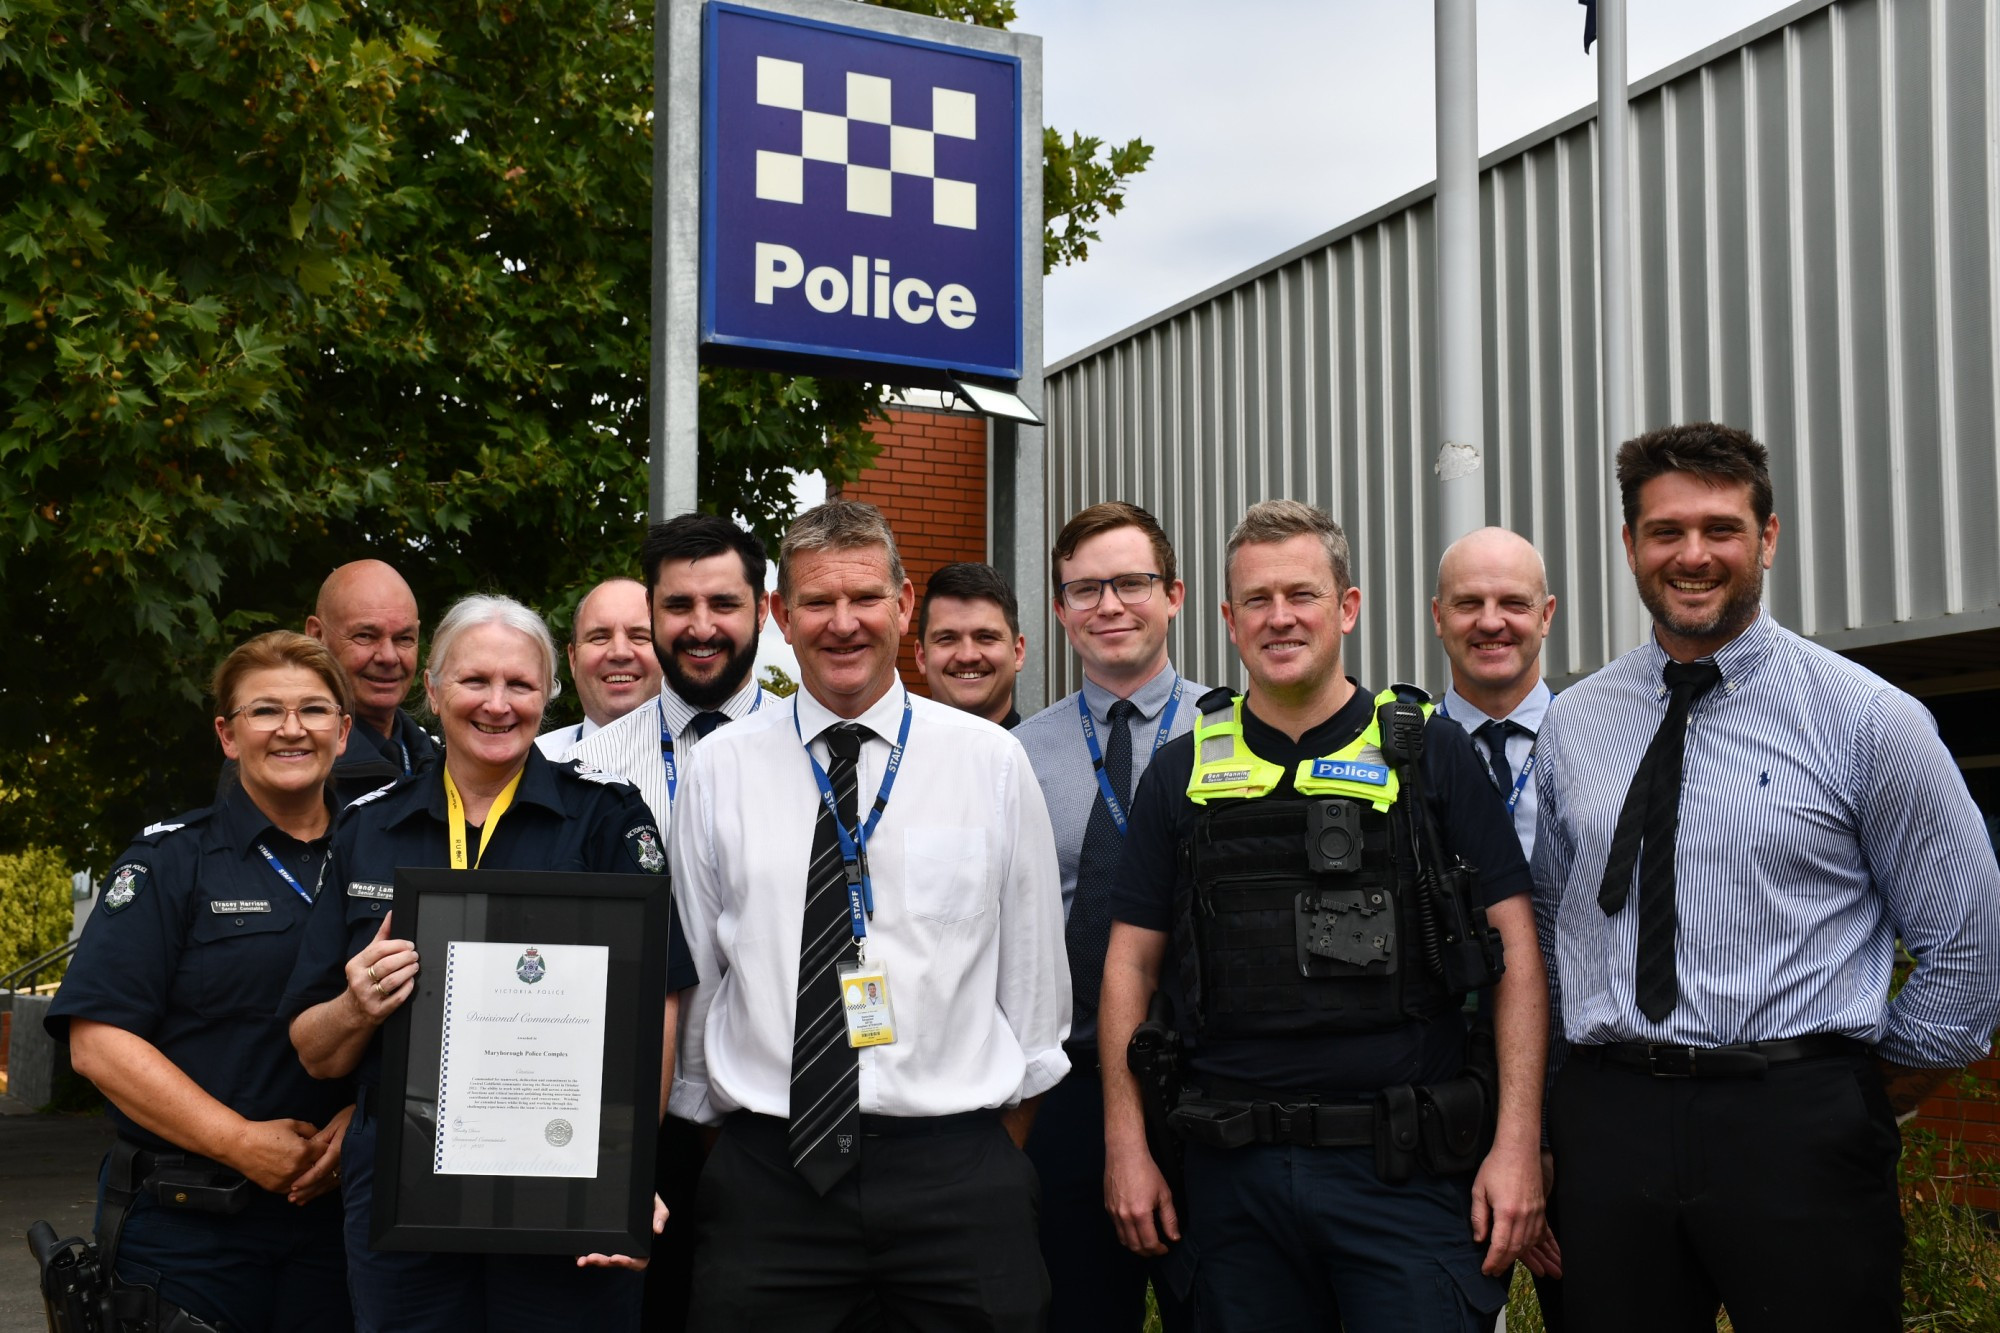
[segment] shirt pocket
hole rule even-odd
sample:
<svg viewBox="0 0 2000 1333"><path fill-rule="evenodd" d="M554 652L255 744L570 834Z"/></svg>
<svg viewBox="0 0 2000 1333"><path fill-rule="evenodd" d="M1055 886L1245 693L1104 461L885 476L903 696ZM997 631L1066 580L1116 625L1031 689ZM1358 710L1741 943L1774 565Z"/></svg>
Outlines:
<svg viewBox="0 0 2000 1333"><path fill-rule="evenodd" d="M251 1015L266 1019L276 1012L297 957L301 933L291 929L297 922L293 914L273 910L219 913L204 910L190 926L184 965L192 976L194 1001L200 1014L217 1017Z"/></svg>
<svg viewBox="0 0 2000 1333"><path fill-rule="evenodd" d="M912 915L944 925L977 918L989 910L991 894L987 872L986 829L935 827L905 831L904 901Z"/></svg>

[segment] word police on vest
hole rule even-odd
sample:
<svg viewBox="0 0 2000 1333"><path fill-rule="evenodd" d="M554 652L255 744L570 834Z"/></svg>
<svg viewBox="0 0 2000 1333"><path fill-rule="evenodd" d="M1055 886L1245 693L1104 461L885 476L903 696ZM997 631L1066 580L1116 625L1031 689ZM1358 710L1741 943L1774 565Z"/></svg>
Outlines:
<svg viewBox="0 0 2000 1333"><path fill-rule="evenodd" d="M775 304L777 291L803 287L806 301L823 315L845 312L857 317L894 318L911 325L924 325L934 314L944 327L955 330L969 329L975 321L978 309L972 292L960 283L947 283L933 291L931 284L917 277L892 278L889 259L852 256L850 274L825 264L807 270L802 255L788 245L760 242L755 247L754 300L761 305Z"/></svg>

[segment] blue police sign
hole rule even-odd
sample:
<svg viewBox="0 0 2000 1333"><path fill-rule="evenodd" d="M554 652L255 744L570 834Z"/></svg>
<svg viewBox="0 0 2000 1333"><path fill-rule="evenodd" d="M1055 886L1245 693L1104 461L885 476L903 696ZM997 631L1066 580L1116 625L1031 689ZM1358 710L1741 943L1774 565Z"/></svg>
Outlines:
<svg viewBox="0 0 2000 1333"><path fill-rule="evenodd" d="M703 56L701 339L706 344L1020 378L1023 364L1020 62L1014 58L716 2L706 8Z"/></svg>

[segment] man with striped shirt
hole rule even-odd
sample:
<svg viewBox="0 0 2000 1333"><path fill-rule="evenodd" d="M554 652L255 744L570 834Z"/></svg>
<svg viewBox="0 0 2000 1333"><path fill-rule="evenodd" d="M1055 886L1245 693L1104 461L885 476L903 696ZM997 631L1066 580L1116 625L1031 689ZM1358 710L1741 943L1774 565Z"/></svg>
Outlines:
<svg viewBox="0 0 2000 1333"><path fill-rule="evenodd" d="M1710 1330L1719 1304L1740 1328L1898 1329L1902 1232L1895 1184L1897 1121L1953 1070L1985 1055L2000 1013L2000 876L1979 815L1930 717L1915 700L1860 667L1781 628L1761 609L1762 577L1778 549L1766 450L1742 431L1706 422L1664 429L1625 443L1618 456L1627 558L1655 627L1650 640L1552 702L1539 735L1535 905L1561 1043L1548 1116L1563 1237L1566 1317L1580 1329ZM1916 962L1893 1001L1889 994L1898 938Z"/></svg>

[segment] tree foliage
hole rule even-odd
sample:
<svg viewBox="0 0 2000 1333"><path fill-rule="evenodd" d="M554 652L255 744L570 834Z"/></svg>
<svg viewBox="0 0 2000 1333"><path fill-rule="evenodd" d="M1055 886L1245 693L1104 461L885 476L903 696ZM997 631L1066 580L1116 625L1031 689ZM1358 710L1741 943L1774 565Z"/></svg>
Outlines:
<svg viewBox="0 0 2000 1333"><path fill-rule="evenodd" d="M0 848L52 842L82 859L112 849L139 823L205 798L217 758L199 687L226 646L262 628L300 625L327 570L371 554L402 568L432 615L463 592L500 588L563 618L582 587L628 565L645 500L651 223L652 6L621 0L455 0L406 10L351 0L0 0L0 471L0 599L11 647L0 668ZM866 384L710 368L701 375L699 471L705 507L744 515L768 538L791 516L791 470L850 480L868 462L876 391ZM1051 262L1080 257L1098 211L1115 212L1146 151L1052 133L1051 192L1067 221L1050 243ZM1012 20L1012 5L994 0L893 0L895 6L996 26Z"/></svg>
<svg viewBox="0 0 2000 1333"><path fill-rule="evenodd" d="M0 975L5 975L65 943L74 920L70 873L61 854L46 848L34 848L19 853L0 855ZM59 966L34 977L36 985L59 981L63 969Z"/></svg>

